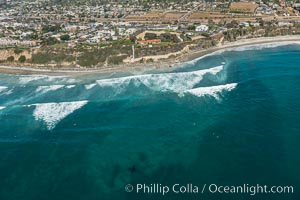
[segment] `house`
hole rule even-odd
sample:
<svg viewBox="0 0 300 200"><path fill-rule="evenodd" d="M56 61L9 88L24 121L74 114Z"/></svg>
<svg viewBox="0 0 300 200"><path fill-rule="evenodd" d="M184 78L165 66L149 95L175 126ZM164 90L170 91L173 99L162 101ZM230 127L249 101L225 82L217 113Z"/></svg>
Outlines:
<svg viewBox="0 0 300 200"><path fill-rule="evenodd" d="M249 27L249 23L247 22L243 22L239 24L241 27Z"/></svg>
<svg viewBox="0 0 300 200"><path fill-rule="evenodd" d="M300 10L300 2L296 2L293 4L293 8L298 9L296 10Z"/></svg>
<svg viewBox="0 0 300 200"><path fill-rule="evenodd" d="M196 26L195 31L198 32L204 32L208 31L209 27L206 25L198 25L200 26Z"/></svg>
<svg viewBox="0 0 300 200"><path fill-rule="evenodd" d="M260 23L256 22L251 22L251 25L255 27L259 27L260 25Z"/></svg>
<svg viewBox="0 0 300 200"><path fill-rule="evenodd" d="M293 26L293 23L286 21L279 21L278 24L279 27L288 26Z"/></svg>

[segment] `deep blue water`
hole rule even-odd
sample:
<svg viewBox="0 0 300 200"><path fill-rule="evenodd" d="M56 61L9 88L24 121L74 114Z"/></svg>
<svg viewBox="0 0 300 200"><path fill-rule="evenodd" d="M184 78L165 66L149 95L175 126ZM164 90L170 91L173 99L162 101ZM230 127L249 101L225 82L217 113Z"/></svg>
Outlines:
<svg viewBox="0 0 300 200"><path fill-rule="evenodd" d="M286 199L300 199L300 61L300 44L273 44L242 47L218 52L167 71L154 71L149 74L128 73L109 75L98 75L74 77L55 77L31 75L16 75L0 74L0 200L41 200L80 199L84 200L127 199ZM274 186L294 186L294 194L258 194L254 196L247 194L211 194L207 191L202 194L179 194L169 193L164 196L160 194L144 194L128 193L124 191L125 184L152 184L157 183L169 186L177 183L184 185L191 183L200 187L204 184L232 185L255 184Z"/></svg>

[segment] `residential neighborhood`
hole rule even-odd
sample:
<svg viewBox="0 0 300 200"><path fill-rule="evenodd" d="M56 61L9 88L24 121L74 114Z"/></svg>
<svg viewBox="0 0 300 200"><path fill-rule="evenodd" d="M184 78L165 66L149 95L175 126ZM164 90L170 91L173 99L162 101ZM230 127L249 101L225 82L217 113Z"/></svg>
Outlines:
<svg viewBox="0 0 300 200"><path fill-rule="evenodd" d="M7 51L7 48L17 48L22 49L21 54L26 52L32 55L24 62L39 64L60 63L77 66L87 67L121 63L126 60L134 62L132 44L136 48L135 56L140 57L139 62L147 61L142 57L154 54L165 54L180 50L192 44L193 48L201 48L218 44L228 40L230 41L245 37L275 35L296 34L300 23L299 8L300 3L291 1L248 1L232 2L217 1L213 2L199 1L165 1L159 3L152 1L147 2L134 0L122 1L70 1L58 3L54 1L38 1L0 0L1 9L0 16L0 45L1 51ZM92 51L99 55L105 50L119 58L111 63L107 60L99 60L91 63L77 62L86 57L85 52ZM64 58L45 60L43 54L50 55L60 51L60 49L68 49L65 53ZM7 57L2 55L0 58L1 62L7 62L8 57L15 62L16 55L10 55L6 53ZM115 48L123 49L119 52L115 52ZM237 30L239 34L231 34Z"/></svg>

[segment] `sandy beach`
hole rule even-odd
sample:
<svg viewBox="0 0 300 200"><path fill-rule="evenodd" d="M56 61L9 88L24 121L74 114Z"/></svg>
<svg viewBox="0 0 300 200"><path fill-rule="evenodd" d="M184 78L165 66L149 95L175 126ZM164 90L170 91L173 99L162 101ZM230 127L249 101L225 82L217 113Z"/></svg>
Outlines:
<svg viewBox="0 0 300 200"><path fill-rule="evenodd" d="M28 75L34 74L53 75L53 76L64 75L76 76L89 74L102 73L109 73L122 72L134 70L147 71L157 69L164 69L172 67L177 66L181 63L190 61L219 50L234 48L244 46L262 44L278 42L300 42L300 35L293 35L289 36L263 37L259 38L243 39L233 42L226 42L221 46L216 46L211 48L200 50L193 50L179 56L175 60L174 58L170 59L160 60L156 62L150 63L138 63L124 64L108 67L99 68L95 69L90 68L74 69L59 69L61 70L34 67L30 67L24 66L25 67L13 66L0 66L0 73L8 73ZM176 60L176 62L173 61Z"/></svg>

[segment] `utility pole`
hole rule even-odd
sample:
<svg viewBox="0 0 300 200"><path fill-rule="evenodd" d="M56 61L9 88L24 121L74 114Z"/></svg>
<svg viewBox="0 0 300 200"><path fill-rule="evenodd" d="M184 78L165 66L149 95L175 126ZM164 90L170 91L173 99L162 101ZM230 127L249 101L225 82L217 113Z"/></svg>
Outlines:
<svg viewBox="0 0 300 200"><path fill-rule="evenodd" d="M135 48L133 44L132 46L132 62L134 62L135 58Z"/></svg>

